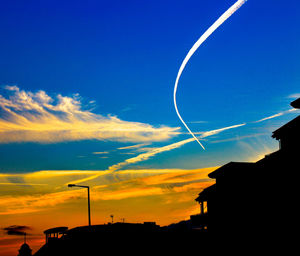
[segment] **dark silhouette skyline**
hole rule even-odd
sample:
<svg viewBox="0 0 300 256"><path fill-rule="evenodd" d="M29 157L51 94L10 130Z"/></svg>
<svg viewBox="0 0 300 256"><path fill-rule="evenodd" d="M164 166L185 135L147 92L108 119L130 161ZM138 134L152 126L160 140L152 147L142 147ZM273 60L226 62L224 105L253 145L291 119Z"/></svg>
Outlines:
<svg viewBox="0 0 300 256"><path fill-rule="evenodd" d="M78 227L70 229L66 227L60 227L49 229L44 232L46 236L46 243L33 255L37 256L56 255L91 255L98 250L108 250L115 253L126 253L130 252L136 254L147 248L146 251L154 253L158 250L171 253L177 252L177 250L185 248L187 253L192 246L223 242L241 241L249 243L254 240L253 247L258 246L257 242L266 237L279 240L284 236L290 236L298 225L297 202L297 180L292 177L299 168L300 115L273 132L271 136L279 142L279 149L256 162L230 162L226 164L209 174L210 178L215 179L216 183L204 189L195 200L200 204L199 214L191 216L189 220L162 227L153 222L137 223L114 222L111 214L112 222L104 225L97 225ZM295 108L300 108L298 99L290 104ZM283 173L292 178L287 180L283 180Z"/></svg>
<svg viewBox="0 0 300 256"><path fill-rule="evenodd" d="M280 238L284 235L291 235L293 230L299 225L297 213L298 189L297 191L298 183L294 177L300 167L299 151L300 139L300 115L273 132L271 136L279 142L279 150L267 155L255 163L245 162L229 162L208 175L209 177L216 180L215 184L203 190L196 199L202 209L204 202L207 206L207 211L190 217L193 223L207 229L212 233L225 236L230 233L249 236L252 235L257 238L267 236ZM295 108L300 108L300 98L290 104Z"/></svg>

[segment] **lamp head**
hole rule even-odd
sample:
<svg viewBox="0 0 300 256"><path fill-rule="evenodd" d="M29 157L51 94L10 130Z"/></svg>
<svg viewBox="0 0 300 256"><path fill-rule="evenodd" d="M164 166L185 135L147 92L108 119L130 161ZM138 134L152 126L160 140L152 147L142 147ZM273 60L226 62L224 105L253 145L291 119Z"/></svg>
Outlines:
<svg viewBox="0 0 300 256"><path fill-rule="evenodd" d="M68 184L68 187L74 187L76 185L74 184Z"/></svg>

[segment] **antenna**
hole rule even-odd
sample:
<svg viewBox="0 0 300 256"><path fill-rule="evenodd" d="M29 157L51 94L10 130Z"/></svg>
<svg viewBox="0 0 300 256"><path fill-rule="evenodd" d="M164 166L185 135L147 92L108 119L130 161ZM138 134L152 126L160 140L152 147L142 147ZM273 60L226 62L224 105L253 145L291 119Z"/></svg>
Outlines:
<svg viewBox="0 0 300 256"><path fill-rule="evenodd" d="M114 215L110 215L110 216L112 219L112 223L113 225L113 221Z"/></svg>

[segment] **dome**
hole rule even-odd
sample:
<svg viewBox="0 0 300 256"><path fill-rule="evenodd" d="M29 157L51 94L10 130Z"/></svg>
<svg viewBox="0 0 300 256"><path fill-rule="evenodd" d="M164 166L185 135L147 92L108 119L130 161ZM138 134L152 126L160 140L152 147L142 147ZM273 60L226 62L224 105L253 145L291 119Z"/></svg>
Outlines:
<svg viewBox="0 0 300 256"><path fill-rule="evenodd" d="M24 243L20 248L19 252L19 256L31 256L32 254L31 255L32 250L31 249L27 243Z"/></svg>
<svg viewBox="0 0 300 256"><path fill-rule="evenodd" d="M29 249L30 251L30 248L28 244L26 243L25 243L21 246L20 250L28 250Z"/></svg>

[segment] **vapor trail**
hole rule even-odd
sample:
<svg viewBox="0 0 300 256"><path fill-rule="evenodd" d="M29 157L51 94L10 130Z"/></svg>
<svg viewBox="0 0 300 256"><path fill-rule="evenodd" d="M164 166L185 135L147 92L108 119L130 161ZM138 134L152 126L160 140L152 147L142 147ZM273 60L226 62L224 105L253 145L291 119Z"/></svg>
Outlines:
<svg viewBox="0 0 300 256"><path fill-rule="evenodd" d="M173 98L174 100L174 104L176 112L179 118L189 132L204 150L205 150L204 146L202 144L193 133L189 128L182 118L179 112L177 107L176 96L177 89L179 80L184 69L187 63L191 57L204 41L221 25L235 12L248 0L239 0L229 8L224 14L220 16L218 20L213 23L197 41L189 51L182 63L178 72L177 77L175 82Z"/></svg>

